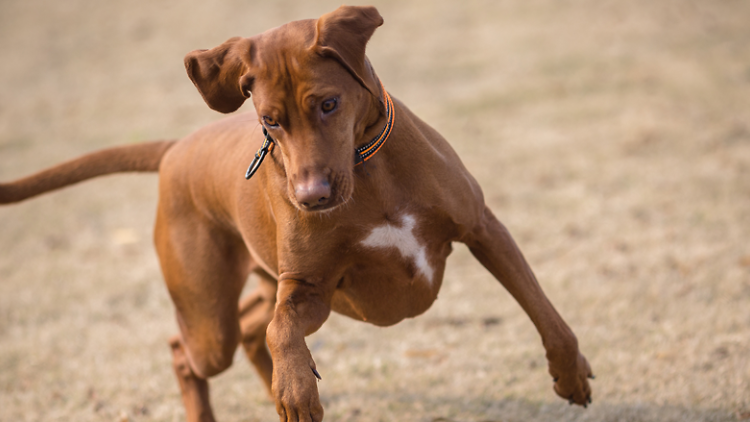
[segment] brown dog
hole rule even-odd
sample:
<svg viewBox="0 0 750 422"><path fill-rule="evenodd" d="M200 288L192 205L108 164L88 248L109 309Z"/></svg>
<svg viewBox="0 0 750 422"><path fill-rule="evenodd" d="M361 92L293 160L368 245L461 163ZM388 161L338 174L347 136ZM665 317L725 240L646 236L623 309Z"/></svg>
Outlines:
<svg viewBox="0 0 750 422"><path fill-rule="evenodd" d="M122 171L160 171L160 196L154 237L166 283L175 305L180 334L171 341L175 368L190 422L213 420L206 379L228 368L240 341L273 396L281 421L322 421L323 414L317 391L317 368L304 340L324 323L331 310L384 327L425 312L437 297L452 242L463 242L516 299L534 323L542 337L556 393L572 403L585 405L591 401L590 367L578 348L576 337L549 302L507 230L485 205L480 188L444 138L386 93L364 54L367 41L383 20L373 7L342 7L316 20L295 21L251 38L234 38L215 48L190 52L184 61L189 75L210 108L226 113L237 110L251 94L257 115L241 114L212 124L178 142L157 142L99 151L10 184L0 185L0 203L14 202L92 177ZM251 271L261 276L260 287L237 306L242 289ZM242 175L251 160L257 173L247 181Z"/></svg>

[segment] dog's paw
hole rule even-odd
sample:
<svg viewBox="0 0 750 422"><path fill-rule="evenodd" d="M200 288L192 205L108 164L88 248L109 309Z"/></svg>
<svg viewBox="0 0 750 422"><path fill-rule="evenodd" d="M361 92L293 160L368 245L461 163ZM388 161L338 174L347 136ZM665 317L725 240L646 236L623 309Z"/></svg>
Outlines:
<svg viewBox="0 0 750 422"><path fill-rule="evenodd" d="M592 403L592 391L588 379L595 379L590 366L583 354L578 353L576 364L563 369L558 367L554 367L550 364L549 372L553 376L554 382L554 390L559 396L567 400L571 405L575 403L585 408Z"/></svg>
<svg viewBox="0 0 750 422"><path fill-rule="evenodd" d="M314 362L310 358L309 362L284 362L279 365L275 365L272 378L272 389L277 411L280 417L280 422L320 422L323 418L323 409L320 403L317 385L320 376L315 368Z"/></svg>

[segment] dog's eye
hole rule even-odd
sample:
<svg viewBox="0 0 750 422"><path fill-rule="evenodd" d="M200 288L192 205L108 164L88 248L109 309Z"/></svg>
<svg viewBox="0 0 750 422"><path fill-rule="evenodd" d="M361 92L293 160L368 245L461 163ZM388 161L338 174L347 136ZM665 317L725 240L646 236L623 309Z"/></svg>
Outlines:
<svg viewBox="0 0 750 422"><path fill-rule="evenodd" d="M338 99L334 98L325 101L322 103L321 108L324 113L329 113L336 109L337 105L337 100Z"/></svg>
<svg viewBox="0 0 750 422"><path fill-rule="evenodd" d="M278 125L279 125L277 121L271 117L267 116L263 116L263 122L270 127L278 127Z"/></svg>

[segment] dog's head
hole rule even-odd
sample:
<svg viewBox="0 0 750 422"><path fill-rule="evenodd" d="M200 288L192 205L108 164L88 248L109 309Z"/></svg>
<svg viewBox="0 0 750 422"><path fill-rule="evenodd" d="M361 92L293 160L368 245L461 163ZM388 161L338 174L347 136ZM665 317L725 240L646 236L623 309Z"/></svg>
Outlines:
<svg viewBox="0 0 750 422"><path fill-rule="evenodd" d="M292 22L251 38L232 38L214 49L193 51L186 56L185 63L188 73L209 107L224 113L234 112L251 96L261 123L278 144L287 180L288 197L300 210L311 211L329 209L347 201L353 193L354 152L357 142L363 139L366 128L379 120L382 114L381 93L379 83L365 56L365 47L370 37L383 20L375 8L343 6L319 19Z"/></svg>

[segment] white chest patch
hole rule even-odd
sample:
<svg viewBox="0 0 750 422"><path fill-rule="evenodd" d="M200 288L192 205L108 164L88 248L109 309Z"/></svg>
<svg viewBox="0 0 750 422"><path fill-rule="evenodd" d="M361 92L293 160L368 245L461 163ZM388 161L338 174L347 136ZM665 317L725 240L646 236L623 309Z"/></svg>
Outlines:
<svg viewBox="0 0 750 422"><path fill-rule="evenodd" d="M426 247L419 243L413 233L416 223L415 218L411 215L407 214L401 217L401 228L387 223L381 226L375 227L371 232L368 237L363 240L362 244L367 247L378 248L397 248L404 258L413 260L414 264L420 273L424 275L430 283L432 283L434 271L427 259L427 254Z"/></svg>

